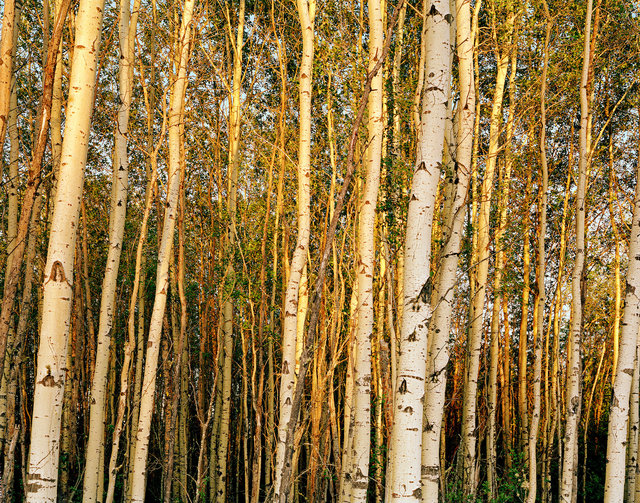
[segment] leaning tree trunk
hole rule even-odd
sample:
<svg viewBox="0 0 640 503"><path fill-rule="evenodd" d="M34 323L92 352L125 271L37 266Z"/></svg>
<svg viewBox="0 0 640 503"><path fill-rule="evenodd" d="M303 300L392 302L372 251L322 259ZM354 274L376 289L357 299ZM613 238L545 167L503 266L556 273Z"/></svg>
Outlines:
<svg viewBox="0 0 640 503"><path fill-rule="evenodd" d="M134 40L140 1L136 0L131 14L129 0L121 0L119 30L121 56L119 60L119 106L115 135L114 155L108 249L106 266L102 285L101 304L93 381L91 386L89 432L86 450L86 461L83 491L83 503L92 503L97 500L102 502L102 495L98 489L102 484L104 476L101 469L101 461L104 455L105 403L111 341L111 332L113 321L117 280L123 241L127 202L128 178L127 136L131 99L134 56Z"/></svg>
<svg viewBox="0 0 640 503"><path fill-rule="evenodd" d="M580 102L581 106L579 168L576 198L576 219L575 223L576 241L575 261L572 276L571 326L568 352L570 363L567 369L567 381L565 393L566 419L560 497L561 503L571 503L575 491L574 478L576 466L579 414L581 399L581 363L582 297L581 286L584 267L585 243L585 204L587 169L589 149L587 138L587 128L589 112L588 97L588 83L590 55L590 42L592 7L593 0L588 0L585 24L582 74L580 88Z"/></svg>
<svg viewBox="0 0 640 503"><path fill-rule="evenodd" d="M182 123L184 116L184 102L187 84L186 69L189 57L189 48L191 32L191 24L195 0L185 0L178 41L179 59L176 79L171 94L171 101L168 119L168 143L169 147L167 197L161 240L158 253L158 262L156 274L156 293L150 322L138 426L136 436L136 445L133 462L131 497L131 502L143 502L145 498L146 474L150 430L154 404L157 365L160 347L162 327L169 285L168 272L178 207L181 161L180 136Z"/></svg>
<svg viewBox="0 0 640 503"><path fill-rule="evenodd" d="M86 161L104 5L103 0L81 0L77 16L74 54L69 86L70 91L67 106L66 126L61 157L60 176L53 214L43 286L43 315L41 327L35 381L32 430L26 486L27 501L32 502L56 501L62 405L66 375L66 356L73 291L72 287L75 243Z"/></svg>
<svg viewBox="0 0 640 503"><path fill-rule="evenodd" d="M456 0L457 20L456 34L459 75L460 97L456 119L456 138L455 155L457 171L450 176L454 185L454 201L447 216L448 238L442 250L442 261L438 278L439 293L430 328L425 395L424 425L431 426L423 429L422 464L425 468L422 478L422 502L427 503L439 503L440 457L442 421L445 403L446 379L446 369L449 359L449 335L453 310L453 298L459 254L461 247L466 209L466 200L470 182L475 108L475 89L473 69L473 54L474 38L471 32L470 7L470 0Z"/></svg>
<svg viewBox="0 0 640 503"><path fill-rule="evenodd" d="M426 26L425 88L422 107L420 137L408 211L405 244L405 261L403 311L397 379L395 386L395 411L391 437L391 455L387 475L392 477L387 496L388 501L414 501L422 498L421 480L423 411L425 388L428 329L432 313L430 303L432 280L430 276L431 232L435 201L443 153L450 84L450 23L454 20L449 11L449 0L433 0L427 9Z"/></svg>
<svg viewBox="0 0 640 503"><path fill-rule="evenodd" d="M373 337L374 313L374 300L373 283L375 264L375 225L382 150L383 122L383 71L379 68L371 82L371 91L368 98L369 113L368 128L367 171L358 224L358 258L356 262L357 276L357 304L356 353L354 384L355 403L352 450L349 457L351 462L349 466L351 491L350 499L352 503L363 503L367 501L367 491L369 484L369 471L371 416L371 341ZM383 15L380 0L369 0L369 72L373 71L382 55L383 43Z"/></svg>

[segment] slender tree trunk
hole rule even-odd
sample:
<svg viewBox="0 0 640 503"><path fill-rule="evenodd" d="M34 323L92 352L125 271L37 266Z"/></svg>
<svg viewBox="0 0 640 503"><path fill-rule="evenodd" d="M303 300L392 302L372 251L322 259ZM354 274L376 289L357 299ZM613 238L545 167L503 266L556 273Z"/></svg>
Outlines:
<svg viewBox="0 0 640 503"><path fill-rule="evenodd" d="M582 308L582 283L584 267L585 243L585 204L589 146L587 142L587 125L589 113L588 92L588 80L590 68L590 43L592 8L593 0L588 0L585 24L582 74L580 88L580 102L581 106L579 168L576 198L576 246L575 259L572 277L572 294L570 338L568 351L569 361L567 368L567 381L565 393L566 418L560 498L562 503L571 503L576 490L574 482L578 444L579 413L581 401L581 372L582 368L581 355ZM607 466L607 475L611 471Z"/></svg>
<svg viewBox="0 0 640 503"><path fill-rule="evenodd" d="M217 502L222 503L226 501L227 462L231 405L231 389L233 354L234 339L233 328L233 313L234 309L232 293L235 288L235 274L233 259L235 253L236 231L237 182L238 178L241 116L242 62L242 53L244 41L245 1L240 0L236 38L232 43L233 47L233 86L230 101L229 128L230 132L227 183L227 216L229 220L225 242L225 256L228 262L225 274L227 286L224 293L225 297L222 307L222 331L223 343L222 350L224 354L222 373L222 405L218 443L216 478ZM225 7L228 29L231 35L231 21L228 7Z"/></svg>
<svg viewBox="0 0 640 503"><path fill-rule="evenodd" d="M299 128L298 181L298 235L295 249L292 259L285 297L282 344L282 361L280 391L280 401L274 484L274 502L287 497L281 486L284 467L286 463L291 463L290 459L285 459L287 429L291 418L294 395L295 377L295 354L298 296L299 283L307 257L310 235L310 162L312 76L314 52L314 24L316 5L314 0L297 0L298 12L302 33L302 57L299 76L300 100Z"/></svg>
<svg viewBox="0 0 640 503"><path fill-rule="evenodd" d="M476 481L477 407L477 390L483 327L484 323L484 308L489 262L489 218L498 150L499 135L502 119L502 107L504 88L509 62L509 56L506 52L498 57L496 81L490 124L489 149L487 155L485 172L481 190L482 194L477 217L477 230L475 262L475 278L476 286L473 293L470 315L470 329L467 346L467 359L464 382L461 453L463 457L463 491L466 496L476 495ZM513 25L513 18L510 14L508 25L511 33Z"/></svg>
<svg viewBox="0 0 640 503"><path fill-rule="evenodd" d="M104 4L103 0L81 0L76 23L77 28L68 102L65 135L62 148L60 174L51 229L43 286L44 296L44 311L40 335L35 382L32 429L28 473L26 484L27 502L55 501L57 490L59 445L63 394L66 377L66 353L73 293L73 265L77 226L82 192L92 108ZM53 44L56 52L58 44Z"/></svg>
<svg viewBox="0 0 640 503"><path fill-rule="evenodd" d="M140 0L136 0L131 14L129 0L121 0L120 7L119 33L120 41L119 78L119 106L115 135L114 158L107 263L103 280L94 376L91 388L90 404L89 435L86 450L86 461L83 491L83 503L91 503L101 501L103 495L97 493L100 479L104 479L104 473L99 471L100 465L99 460L104 458L105 398L114 311L118 272L122 248L126 215L128 188L128 169L127 136L131 99L134 50L134 41Z"/></svg>
<svg viewBox="0 0 640 503"><path fill-rule="evenodd" d="M158 255L158 263L156 277L156 294L150 323L138 427L136 437L136 443L131 493L131 502L144 502L145 496L147 461L151 421L153 412L157 366L160 346L161 332L167 298L168 282L168 271L177 213L181 164L180 141L181 126L184 115L184 102L187 84L187 76L186 69L188 64L192 17L195 0L185 0L179 34L178 47L179 53L177 75L171 94L171 101L168 120L169 168L167 188L167 197L162 234Z"/></svg>
<svg viewBox="0 0 640 503"><path fill-rule="evenodd" d="M383 96L383 73L381 67L372 79L368 105L369 110L367 162L366 177L358 223L358 259L356 264L358 296L356 342L357 347L354 382L355 390L355 406L354 425L350 472L352 503L366 503L369 483L370 432L371 354L371 341L373 337L374 311L374 300L373 283L375 264L375 225L382 150L383 124L382 100ZM383 41L383 14L380 0L369 0L368 8L369 16L369 72L372 72L382 55Z"/></svg>
<svg viewBox="0 0 640 503"><path fill-rule="evenodd" d="M405 264L403 302L403 312L397 380L395 384L395 411L391 437L392 454L387 472L392 478L387 496L388 501L411 501L422 498L422 458L423 412L427 366L428 334L432 314L430 300L433 283L430 269L431 231L435 200L443 153L450 84L450 23L454 20L449 11L449 1L429 1L425 23L425 69L426 79L423 100L418 148L407 218L407 228L405 240ZM426 475L438 481L439 469Z"/></svg>
<svg viewBox="0 0 640 503"><path fill-rule="evenodd" d="M15 0L8 0L4 2L2 22L2 32L0 40L0 145L4 144L5 135L8 125L10 105L13 59L12 55L13 51L15 33L14 26L16 9L15 6ZM0 170L0 180L3 174Z"/></svg>
<svg viewBox="0 0 640 503"><path fill-rule="evenodd" d="M544 332L544 315L546 300L545 286L546 264L545 246L547 210L548 173L546 146L546 84L549 55L549 45L551 36L552 22L546 2L543 2L547 22L546 27L540 97L540 118L541 122L540 145L541 176L539 222L537 277L537 298L538 302L537 317L537 332L534 337L533 409L531 417L528 443L529 465L527 503L535 503L537 488L537 442L541 408L542 355Z"/></svg>
<svg viewBox="0 0 640 503"><path fill-rule="evenodd" d="M422 480L422 502L427 503L438 503L439 499L438 483L442 476L440 469L440 457L442 422L445 404L445 395L447 378L446 369L449 359L449 337L453 307L454 288L462 240L471 171L471 155L473 144L474 119L476 98L473 69L473 54L474 38L471 32L470 0L456 0L457 21L457 28L456 32L459 75L460 97L456 119L456 143L454 153L456 171L450 177L454 192L454 200L450 208L450 214L446 216L448 237L441 253L442 259L438 279L438 297L430 327L425 396L422 456L423 475Z"/></svg>

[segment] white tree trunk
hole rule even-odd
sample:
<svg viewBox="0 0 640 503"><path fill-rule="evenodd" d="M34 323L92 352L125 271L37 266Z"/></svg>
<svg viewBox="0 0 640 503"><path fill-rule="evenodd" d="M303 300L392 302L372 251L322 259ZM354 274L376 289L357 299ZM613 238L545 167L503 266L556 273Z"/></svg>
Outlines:
<svg viewBox="0 0 640 503"><path fill-rule="evenodd" d="M462 432L461 453L463 457L463 474L465 495L475 494L476 468L476 452L477 430L476 426L477 398L477 385L484 318L484 308L489 262L489 219L497 156L499 147L498 143L502 120L502 106L505 82L510 57L505 53L498 60L496 80L490 124L489 147L486 160L486 167L481 191L482 195L477 220L477 238L475 267L476 271L476 286L470 312L471 325L468 338L463 400Z"/></svg>
<svg viewBox="0 0 640 503"><path fill-rule="evenodd" d="M638 444L639 434L638 429L640 421L640 369L638 365L639 361L640 341L640 330L636 342L633 377L631 387L629 420L627 448L626 476L625 495L625 501L629 502L633 502L635 498L636 486L636 475L638 472Z"/></svg>
<svg viewBox="0 0 640 503"><path fill-rule="evenodd" d="M235 271L233 263L233 257L235 252L237 193L239 160L241 112L242 66L242 57L244 34L245 10L245 0L240 0L238 12L238 25L235 42L233 40L233 86L230 98L229 127L230 131L228 160L227 189L227 210L229 222L227 228L227 233L224 245L224 251L228 261L226 271L226 282L229 288L225 290L225 297L222 307L222 335L223 341L222 348L223 354L222 377L222 402L216 466L216 501L222 503L226 501L227 460L229 438L229 431L231 412L231 387L234 343L233 334L233 315L234 309L232 291L235 286ZM227 15L229 33L231 34L231 18Z"/></svg>
<svg viewBox="0 0 640 503"><path fill-rule="evenodd" d="M312 76L314 53L314 34L315 0L298 0L297 2L302 34L302 57L299 74L299 99L300 103L299 124L298 185L297 215L298 219L298 233L295 250L292 259L285 297L282 345L282 365L281 370L279 419L277 437L274 489L274 502L280 498L280 487L285 463L292 460L285 460L286 434L291 415L295 382L295 359L296 353L298 293L300 280L307 257L310 235L310 161Z"/></svg>
<svg viewBox="0 0 640 503"><path fill-rule="evenodd" d="M426 377L422 456L423 473L422 478L422 502L427 503L438 503L439 499L438 487L440 478L440 444L446 385L446 369L449 359L449 336L453 305L453 295L466 211L466 200L470 182L475 108L475 90L473 70L473 49L474 41L471 33L470 0L456 0L456 30L460 96L456 118L456 135L455 158L457 165L457 172L452 175L457 178L451 214L446 217L450 223L449 236L442 251L442 259L438 280L439 298L435 307L430 327Z"/></svg>
<svg viewBox="0 0 640 503"><path fill-rule="evenodd" d="M570 503L576 490L574 479L578 446L578 431L581 400L581 341L582 319L581 283L584 267L585 241L585 203L587 168L589 149L587 137L587 127L589 112L587 91L590 55L590 43L592 8L593 0L588 0L585 24L582 74L580 88L581 116L580 132L579 171L576 198L576 251L572 279L571 330L570 329L569 358L565 396L566 417L560 497L561 503Z"/></svg>
<svg viewBox="0 0 640 503"><path fill-rule="evenodd" d="M454 20L449 11L449 0L429 1L426 20L425 91L423 97L420 138L413 178L407 218L407 228L405 242L405 258L403 312L397 380L395 384L395 410L391 438L391 456L388 476L392 476L388 498L392 501L413 501L422 499L421 475L422 467L422 449L423 403L425 392L428 329L431 317L430 299L433 282L430 276L431 232L436 193L443 153L450 84L450 23Z"/></svg>
<svg viewBox="0 0 640 503"><path fill-rule="evenodd" d="M540 206L538 247L537 293L538 297L537 324L537 331L535 335L534 354L533 396L534 400L528 439L529 465L527 503L535 503L537 490L537 462L536 451L541 408L542 351L544 336L544 313L546 301L545 284L546 265L545 248L547 209L548 175L548 169L546 147L546 82L549 56L548 52L551 34L552 23L545 1L544 5L547 22L546 27L543 68L541 78L541 118L540 149L541 171Z"/></svg>
<svg viewBox="0 0 640 503"><path fill-rule="evenodd" d="M628 434L629 401L634 370L638 333L640 325L640 163L638 163L636 175L636 188L634 204L634 209L629 246L629 264L627 274L624 310L621 326L617 367L611 400L608 430L606 476L604 502L609 503L623 501L625 492L626 447Z"/></svg>
<svg viewBox="0 0 640 503"><path fill-rule="evenodd" d="M125 226L128 188L128 169L127 136L131 98L134 57L134 39L140 0L136 0L132 16L130 12L130 0L121 0L120 7L119 35L120 41L119 78L119 94L120 106L118 112L115 137L108 252L102 287L101 302L94 373L90 401L89 434L86 450L86 462L83 489L83 503L91 503L102 500L102 493L98 490L104 478L101 468L101 462L104 458L105 400L113 318L117 280Z"/></svg>
<svg viewBox="0 0 640 503"><path fill-rule="evenodd" d="M62 148L59 183L56 196L43 283L43 314L38 352L33 411L33 418L26 488L27 502L40 502L56 501L62 405L66 375L66 357L71 307L73 296L73 274L75 243L86 161L104 5L103 0L81 0L76 20L75 46L69 86L65 134Z"/></svg>
<svg viewBox="0 0 640 503"><path fill-rule="evenodd" d="M356 354L354 387L355 393L354 427L350 469L351 479L351 502L363 503L367 501L367 491L369 484L370 432L371 354L371 341L373 336L374 316L374 304L373 281L375 270L375 223L382 151L383 129L383 72L380 68L372 80L368 103L369 114L368 127L367 169L363 196L361 202L358 225L358 258L356 262L358 296L356 342L357 347ZM369 0L369 72L372 72L382 55L383 43L383 16L381 0Z"/></svg>
<svg viewBox="0 0 640 503"><path fill-rule="evenodd" d="M171 101L168 120L169 169L167 187L167 197L161 241L159 246L156 279L156 292L149 329L138 426L136 434L136 447L133 461L131 496L131 502L143 502L145 498L146 476L146 469L151 421L153 412L157 366L161 339L162 325L166 304L169 281L168 272L177 214L181 163L180 140L181 129L184 113L184 100L187 84L186 69L189 57L189 47L191 32L191 24L195 0L185 0L179 35L179 61L176 78L171 94Z"/></svg>

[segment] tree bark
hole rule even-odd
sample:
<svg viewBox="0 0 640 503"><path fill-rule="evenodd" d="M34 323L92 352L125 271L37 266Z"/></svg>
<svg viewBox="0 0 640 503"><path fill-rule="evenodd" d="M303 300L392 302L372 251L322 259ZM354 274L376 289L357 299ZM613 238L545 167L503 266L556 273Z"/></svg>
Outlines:
<svg viewBox="0 0 640 503"><path fill-rule="evenodd" d="M375 225L382 151L383 129L383 72L380 68L374 75L368 100L369 117L368 122L368 145L366 161L366 176L358 223L358 249L356 265L358 294L357 301L356 355L354 383L355 399L353 442L350 458L351 503L364 503L367 498L367 491L369 484L369 472L371 417L370 405L371 383L371 343L373 336L374 312L374 300L373 283L375 264ZM368 6L369 18L369 72L373 71L382 55L383 41L383 14L380 0L369 0Z"/></svg>
<svg viewBox="0 0 640 503"><path fill-rule="evenodd" d="M68 101L65 135L62 148L59 184L56 197L43 284L44 301L35 382L32 429L26 492L28 502L55 501L57 496L58 464L62 404L66 374L66 354L73 294L73 273L75 244L88 144L104 4L103 0L81 0L76 21L77 27ZM43 104L39 126L41 132L47 129L51 102L51 86L42 88L48 93L48 104L43 91ZM52 62L52 71L55 67L52 50L57 52L58 44L53 36L48 61ZM66 17L66 9L62 7L56 25L62 26L60 19ZM40 164L37 151L34 160ZM42 152L46 140L42 139Z"/></svg>
<svg viewBox="0 0 640 503"><path fill-rule="evenodd" d="M191 35L191 25L195 0L186 0L184 4L178 42L179 53L177 75L171 94L171 100L168 118L169 169L167 188L167 197L161 241L159 246L156 279L156 293L150 322L138 426L136 436L136 444L132 475L131 502L143 502L145 498L146 476L150 429L153 411L158 357L160 348L162 325L165 312L169 282L168 272L177 214L181 163L180 140L181 126L184 115L184 102L187 84L187 68Z"/></svg>
<svg viewBox="0 0 640 503"><path fill-rule="evenodd" d="M291 463L291 459L286 459L285 453L287 430L291 418L296 377L295 373L296 361L295 355L299 282L307 257L310 235L310 164L312 76L314 53L314 24L316 5L315 0L298 0L297 4L302 34L302 57L299 76L299 89L300 102L299 125L298 182L298 235L294 253L292 259L284 306L283 334L282 339L282 361L280 391L280 401L274 484L274 501L288 496L281 489L283 472L286 463Z"/></svg>
<svg viewBox="0 0 640 503"><path fill-rule="evenodd" d="M392 452L387 475L392 477L388 501L411 501L422 498L422 451L423 411L427 365L428 329L432 314L430 300L433 283L430 270L431 232L436 194L444 148L445 128L448 111L451 66L450 55L450 28L453 18L449 11L449 1L434 0L426 10L425 72L426 78L423 100L417 157L413 177L407 217L407 228L405 240L405 261L402 327L400 337L400 354L397 380L395 384L395 409L390 448ZM438 480L438 470L426 476Z"/></svg>
<svg viewBox="0 0 640 503"><path fill-rule="evenodd" d="M446 369L449 359L449 337L453 310L454 292L459 255L461 247L471 172L471 156L472 152L475 108L475 89L473 69L473 50L475 41L471 29L470 0L456 0L456 33L460 96L456 118L456 141L454 153L454 172L448 177L453 185L454 200L450 207L450 214L446 215L447 223L445 228L448 236L441 253L442 258L438 278L438 296L430 326L425 395L422 456L423 473L422 480L422 502L427 503L437 503L439 499L438 483L441 478L440 461L442 422L445 404L445 395L447 378Z"/></svg>
<svg viewBox="0 0 640 503"><path fill-rule="evenodd" d="M2 23L2 32L0 40L0 145L3 145L8 124L10 105L13 59L14 38L16 34L14 29L15 15L16 11L15 4L15 0L7 0L4 4ZM0 170L0 180L3 174Z"/></svg>
<svg viewBox="0 0 640 503"><path fill-rule="evenodd" d="M128 164L127 141L129 114L131 103L134 56L134 44L140 0L135 0L133 11L130 11L130 0L121 0L119 26L120 57L119 62L119 106L115 134L115 138L108 250L102 289L94 373L89 402L90 406L89 433L86 450L86 462L83 489L83 503L91 503L102 500L103 495L98 493L99 481L104 479L104 473L100 472L100 459L104 458L105 405L107 378L110 363L109 359L117 282L126 216L128 188Z"/></svg>
<svg viewBox="0 0 640 503"><path fill-rule="evenodd" d="M490 122L489 147L487 154L485 172L481 190L481 200L477 217L477 234L475 251L475 287L473 291L470 312L470 328L467 346L467 359L464 380L461 451L463 463L463 491L466 496L475 495L476 491L477 391L484 316L484 309L489 262L489 220L499 140L502 118L502 106L505 82L509 63L509 54L505 51L502 55L498 55L496 82ZM510 35L513 27L513 18L511 14L508 21L508 30Z"/></svg>
<svg viewBox="0 0 640 503"><path fill-rule="evenodd" d="M631 234L629 245L629 263L626 282L625 306L621 324L620 343L616 374L612 392L608 426L607 457L604 502L609 503L623 501L625 494L626 454L629 412L629 401L634 370L638 333L640 326L640 162L638 162L636 173L636 186Z"/></svg>
<svg viewBox="0 0 640 503"><path fill-rule="evenodd" d="M582 364L581 359L582 305L582 286L585 250L585 208L586 188L589 148L587 137L587 127L589 112L588 85L590 66L590 42L592 9L593 1L588 0L585 23L582 72L580 88L580 104L581 108L580 131L579 171L577 183L575 232L576 236L576 246L575 259L572 277L572 294L570 339L568 352L569 360L567 367L567 382L565 392L566 417L560 497L561 503L571 503L577 490L574 483L578 445L578 426L581 401L581 378Z"/></svg>

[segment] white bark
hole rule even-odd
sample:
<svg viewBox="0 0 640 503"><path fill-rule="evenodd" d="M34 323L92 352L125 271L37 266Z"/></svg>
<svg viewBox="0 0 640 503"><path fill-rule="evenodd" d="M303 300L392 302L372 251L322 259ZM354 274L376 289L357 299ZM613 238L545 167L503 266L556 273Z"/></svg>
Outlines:
<svg viewBox="0 0 640 503"><path fill-rule="evenodd" d="M65 133L62 149L59 181L54 207L43 287L43 315L38 353L33 412L33 418L26 490L27 502L40 502L56 501L62 405L66 375L66 356L73 288L72 289L75 244L86 160L104 5L103 0L81 0L77 16L74 55L71 71Z"/></svg>
<svg viewBox="0 0 640 503"><path fill-rule="evenodd" d="M449 359L449 336L453 306L453 295L466 211L466 203L470 180L475 108L475 90L473 70L473 49L474 41L471 34L470 0L456 0L456 31L459 77L460 99L456 115L456 135L455 158L457 170L452 176L457 177L454 193L454 200L451 208L449 236L442 251L442 259L438 280L439 295L430 327L425 396L425 407L423 431L422 462L422 502L427 503L438 503L439 499L438 487L440 478L440 444L446 385L446 369Z"/></svg>
<svg viewBox="0 0 640 503"><path fill-rule="evenodd" d="M589 112L587 91L590 55L591 23L593 0L588 0L585 24L582 74L580 88L581 118L580 131L579 171L576 198L576 251L572 279L571 325L570 331L569 358L565 396L566 418L560 497L561 503L570 503L576 490L574 482L578 444L579 413L581 402L581 341L582 319L581 283L584 267L585 239L585 201L588 155L587 127Z"/></svg>
<svg viewBox="0 0 640 503"><path fill-rule="evenodd" d="M489 262L489 220L497 156L499 147L498 143L502 119L502 106L505 82L510 57L505 53L499 57L498 62L495 88L490 123L489 149L487 155L485 172L481 190L482 195L477 218L476 271L476 286L470 312L471 325L468 340L463 399L462 436L462 445L464 489L465 495L475 494L476 474L476 454L477 430L476 425L477 403L477 382L479 370L482 336L484 321L484 308Z"/></svg>
<svg viewBox="0 0 640 503"><path fill-rule="evenodd" d="M161 339L162 325L166 304L169 281L168 272L177 214L181 163L180 140L181 129L184 113L184 100L187 84L186 69L189 57L189 48L191 33L191 24L195 0L185 0L179 35L179 61L176 78L171 94L171 101L168 119L169 170L167 188L167 197L161 241L159 246L156 279L156 292L149 329L138 426L136 436L136 446L133 462L131 496L131 502L143 502L145 498L146 469L151 421L153 412L157 366Z"/></svg>
<svg viewBox="0 0 640 503"><path fill-rule="evenodd" d="M548 52L551 34L552 22L545 2L544 6L547 20L545 40L543 68L541 78L541 120L540 149L541 171L540 208L538 252L537 287L538 292L537 331L535 335L534 354L533 396L534 400L528 439L529 465L527 503L535 503L537 490L537 444L541 407L542 351L544 336L544 313L546 301L545 284L546 264L545 247L547 211L548 171L546 145L546 82L549 56Z"/></svg>
<svg viewBox="0 0 640 503"><path fill-rule="evenodd" d="M620 342L617 366L611 401L608 429L607 456L604 503L623 502L625 485L626 446L628 433L629 403L630 394L633 377L638 334L640 326L640 182L640 162L636 174L636 189L634 203L634 209L629 246L629 264L627 274L624 312L621 324Z"/></svg>
<svg viewBox="0 0 640 503"><path fill-rule="evenodd" d="M222 369L222 402L216 466L216 500L221 503L226 501L227 458L229 439L229 425L231 414L231 389L233 354L233 300L231 295L235 282L235 272L233 262L235 250L237 194L239 159L241 115L242 65L242 53L244 41L245 1L241 0L239 5L238 24L235 43L232 39L234 53L233 60L233 88L229 97L231 101L230 105L229 124L230 131L227 182L227 209L229 222L225 244L225 251L228 261L226 272L226 283L231 286L225 293L225 298L222 307L223 364ZM231 19L227 10L226 14L230 34L231 32Z"/></svg>
<svg viewBox="0 0 640 503"><path fill-rule="evenodd" d="M369 484L370 432L371 354L371 341L373 337L374 315L374 303L373 280L375 272L375 226L377 201L380 178L383 132L383 72L380 68L372 80L368 103L369 114L368 131L367 167L365 185L359 214L358 229L358 259L356 263L358 296L356 342L357 347L354 384L355 396L354 427L350 469L351 475L351 503L363 503L367 501L367 491ZM369 72L373 71L378 61L382 57L383 39L383 25L381 0L369 0Z"/></svg>
<svg viewBox="0 0 640 503"><path fill-rule="evenodd" d="M639 434L638 429L640 421L640 388L640 371L638 358L640 349L640 330L636 342L634 365L634 371L631 386L629 421L627 448L625 499L624 501L633 502L635 498L636 486L636 475L638 472L638 444Z"/></svg>
<svg viewBox="0 0 640 503"><path fill-rule="evenodd" d="M89 433L86 450L86 462L83 489L83 503L91 503L102 500L102 494L98 489L105 478L100 466L104 457L105 403L112 328L117 280L125 226L128 188L128 170L127 137L131 101L134 55L134 40L140 0L136 0L132 16L130 10L130 0L121 0L120 7L119 35L120 39L119 80L119 92L120 106L118 112L115 138L108 251L102 289L94 373L91 391L90 404Z"/></svg>
<svg viewBox="0 0 640 503"><path fill-rule="evenodd" d="M310 162L312 75L314 52L314 36L315 0L297 0L298 10L302 32L302 58L300 67L299 88L300 101L299 126L298 182L297 202L298 232L295 250L291 262L289 277L285 296L282 347L282 365L281 370L279 419L277 437L274 491L274 502L280 498L280 489L285 462L292 462L285 460L286 434L292 411L295 382L295 358L297 322L298 293L301 276L307 257L310 235Z"/></svg>
<svg viewBox="0 0 640 503"><path fill-rule="evenodd" d="M405 258L403 312L397 380L395 384L395 410L391 438L391 453L389 475L393 477L390 486L390 501L413 501L421 499L423 404L425 387L428 329L431 316L430 296L433 282L430 276L431 232L436 192L443 155L446 116L447 118L450 81L450 24L453 19L449 11L449 0L430 1L427 10L426 24L425 91L423 97L420 137L408 211L405 244Z"/></svg>

